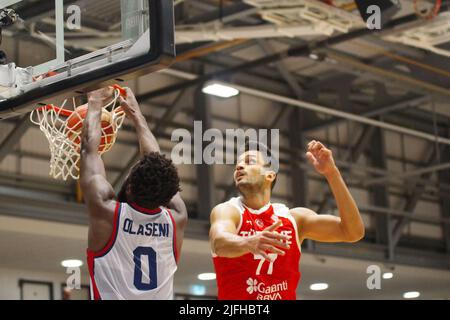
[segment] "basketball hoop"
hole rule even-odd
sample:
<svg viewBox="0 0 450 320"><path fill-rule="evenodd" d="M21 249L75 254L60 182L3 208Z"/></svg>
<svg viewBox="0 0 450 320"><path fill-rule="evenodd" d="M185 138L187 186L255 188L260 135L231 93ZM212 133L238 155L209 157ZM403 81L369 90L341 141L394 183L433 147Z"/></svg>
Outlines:
<svg viewBox="0 0 450 320"><path fill-rule="evenodd" d="M48 140L51 154L50 165L50 175L55 179L61 178L66 181L69 176L76 180L79 180L79 168L81 145L81 136L83 123L87 113L87 104L77 107L73 101L73 110L65 109L67 98L60 107L49 105L34 110L30 115L30 119L33 124L38 125ZM120 95L125 96L127 91L115 84L114 96L112 101L103 107L101 118L101 141L98 152L101 155L109 151L115 143L118 132L122 125L125 118L125 113L117 102Z"/></svg>

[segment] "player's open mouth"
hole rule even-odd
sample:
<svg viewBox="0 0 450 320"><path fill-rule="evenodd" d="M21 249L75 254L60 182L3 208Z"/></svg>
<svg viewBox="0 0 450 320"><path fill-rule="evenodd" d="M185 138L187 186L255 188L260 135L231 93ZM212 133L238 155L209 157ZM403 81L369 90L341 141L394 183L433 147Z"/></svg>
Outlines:
<svg viewBox="0 0 450 320"><path fill-rule="evenodd" d="M245 173L243 172L238 172L236 175L236 180L239 181L244 175L245 177Z"/></svg>

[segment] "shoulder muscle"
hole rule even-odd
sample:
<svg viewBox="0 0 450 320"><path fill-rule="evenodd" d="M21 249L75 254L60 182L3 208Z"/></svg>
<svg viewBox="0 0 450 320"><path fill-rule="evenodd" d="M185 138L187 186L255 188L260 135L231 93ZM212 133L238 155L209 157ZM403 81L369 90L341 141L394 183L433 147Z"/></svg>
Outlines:
<svg viewBox="0 0 450 320"><path fill-rule="evenodd" d="M234 225L235 228L237 228L240 222L241 216L238 210L233 206L228 203L222 203L213 208L210 218L212 225L218 223L223 224Z"/></svg>
<svg viewBox="0 0 450 320"><path fill-rule="evenodd" d="M318 214L312 210L304 207L299 207L291 209L290 210L291 215L295 218L295 219L298 224L308 219L312 219L319 215Z"/></svg>

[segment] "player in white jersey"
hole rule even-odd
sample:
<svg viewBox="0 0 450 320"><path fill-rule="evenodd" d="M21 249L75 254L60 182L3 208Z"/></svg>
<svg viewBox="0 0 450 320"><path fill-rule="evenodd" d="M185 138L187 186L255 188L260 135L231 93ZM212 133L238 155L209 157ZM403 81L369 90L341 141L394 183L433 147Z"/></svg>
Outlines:
<svg viewBox="0 0 450 320"><path fill-rule="evenodd" d="M81 155L80 182L86 204L89 212L88 263L91 280L91 298L96 299L164 300L173 298L173 278L176 271L187 219L187 211L184 203L179 194L179 179L177 171L172 162L161 154L157 141L149 129L146 120L142 114L133 92L128 87L126 99L121 98L121 105L127 115L134 123L139 140L141 159L130 171L117 200L112 187L106 179L104 163L98 153L98 149L101 139L101 110L106 101L111 99L113 92L110 88L95 91L88 94L88 112L83 125Z"/></svg>

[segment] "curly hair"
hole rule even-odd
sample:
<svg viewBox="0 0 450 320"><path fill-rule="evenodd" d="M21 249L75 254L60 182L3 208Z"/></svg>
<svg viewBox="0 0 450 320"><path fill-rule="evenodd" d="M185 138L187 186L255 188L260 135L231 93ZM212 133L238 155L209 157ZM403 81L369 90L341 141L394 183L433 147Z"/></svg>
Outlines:
<svg viewBox="0 0 450 320"><path fill-rule="evenodd" d="M127 190L126 200L130 200L145 208L154 209L160 206L167 206L171 199L180 191L180 181L177 170L172 161L162 154L154 152L145 155L132 169L122 189L121 195L119 195L119 201L125 202L123 191Z"/></svg>

